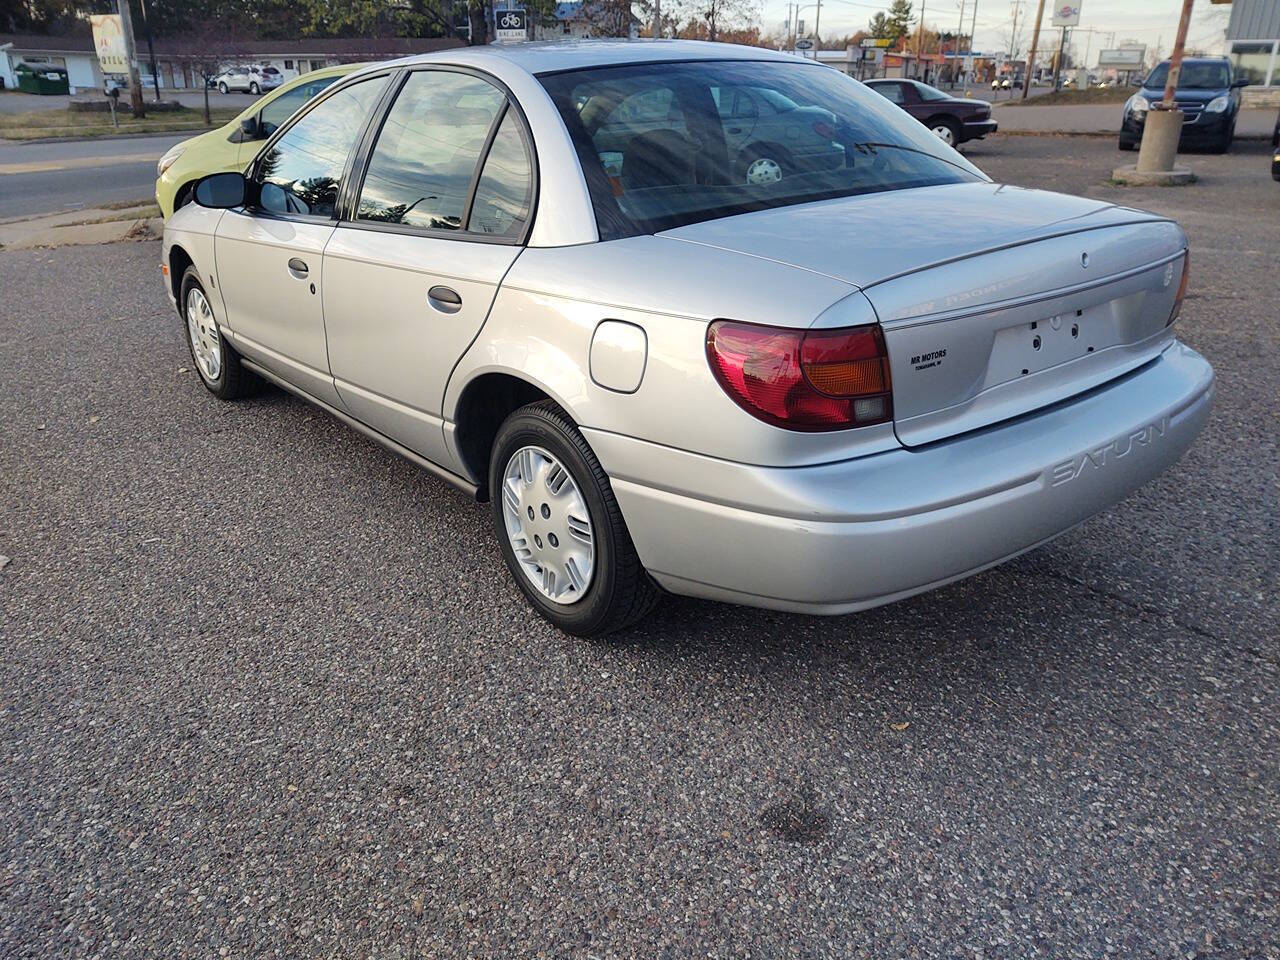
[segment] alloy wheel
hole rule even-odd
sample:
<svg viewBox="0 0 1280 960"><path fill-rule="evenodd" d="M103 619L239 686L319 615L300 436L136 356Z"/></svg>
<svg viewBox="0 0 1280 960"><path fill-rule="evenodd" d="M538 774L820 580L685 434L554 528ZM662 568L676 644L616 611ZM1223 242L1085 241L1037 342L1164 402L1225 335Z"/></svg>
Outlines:
<svg viewBox="0 0 1280 960"><path fill-rule="evenodd" d="M566 467L552 454L540 446L524 446L514 452L503 471L502 493L505 527L514 556L528 580L541 595L556 604L569 605L581 600L591 583L596 564L596 552L590 513L578 485Z"/></svg>
<svg viewBox="0 0 1280 960"><path fill-rule="evenodd" d="M777 182L783 179L783 172L779 163L771 158L767 157L762 157L755 160L747 167L745 179L748 184L764 184Z"/></svg>
<svg viewBox="0 0 1280 960"><path fill-rule="evenodd" d="M193 354L204 377L211 382L217 381L222 371L222 350L216 322L203 291L193 286L188 293L186 305L186 316L188 332Z"/></svg>
<svg viewBox="0 0 1280 960"><path fill-rule="evenodd" d="M955 147L955 136L953 131L947 124L937 124L930 129L932 133L949 146Z"/></svg>

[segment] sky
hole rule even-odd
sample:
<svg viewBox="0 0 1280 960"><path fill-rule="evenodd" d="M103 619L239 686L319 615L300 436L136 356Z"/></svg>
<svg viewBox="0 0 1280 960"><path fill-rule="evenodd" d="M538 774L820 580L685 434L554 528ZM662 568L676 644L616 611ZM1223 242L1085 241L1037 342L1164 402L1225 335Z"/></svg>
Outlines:
<svg viewBox="0 0 1280 960"><path fill-rule="evenodd" d="M1090 62L1096 62L1096 50L1131 39L1152 47L1158 43L1166 56L1175 36L1182 3L1178 0L1072 0L1081 6L1081 27L1073 39L1078 56L1084 56L1087 44ZM887 11L890 0L823 0L820 25L822 35L828 37L834 32L850 33L864 28L876 11ZM982 52L1008 47L1015 0L978 0L975 48ZM1206 0L1196 0L1187 44L1204 48L1222 39L1230 9L1228 5L1212 5ZM925 22L930 28L955 31L960 23L960 0L925 0ZM789 9L786 0L764 0L762 26L765 31L781 30ZM1034 22L1037 0L1018 0L1022 52L1025 56ZM1041 40L1042 47L1055 32L1049 26L1055 0L1046 0ZM798 0L806 5L801 14L808 32L813 32L815 6L807 0ZM974 0L965 0L965 32L970 29ZM913 0L913 14L918 16L922 0Z"/></svg>

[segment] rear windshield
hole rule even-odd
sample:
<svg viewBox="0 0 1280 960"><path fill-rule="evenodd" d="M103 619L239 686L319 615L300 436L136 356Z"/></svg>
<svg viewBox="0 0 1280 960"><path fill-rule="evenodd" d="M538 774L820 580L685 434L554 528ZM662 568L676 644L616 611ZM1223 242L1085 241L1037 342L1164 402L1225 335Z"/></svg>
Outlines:
<svg viewBox="0 0 1280 960"><path fill-rule="evenodd" d="M1184 62L1180 71L1177 89L1193 90L1198 89L1211 90L1226 89L1229 85L1228 69L1226 63L1190 63ZM1152 72L1144 85L1150 89L1165 87L1168 79L1169 63L1161 63Z"/></svg>
<svg viewBox="0 0 1280 960"><path fill-rule="evenodd" d="M975 167L940 141L908 114L837 70L810 63L703 61L662 63L572 71L540 77L557 106L573 138L592 197L602 240L654 232L696 222L769 208L866 193L986 179Z"/></svg>

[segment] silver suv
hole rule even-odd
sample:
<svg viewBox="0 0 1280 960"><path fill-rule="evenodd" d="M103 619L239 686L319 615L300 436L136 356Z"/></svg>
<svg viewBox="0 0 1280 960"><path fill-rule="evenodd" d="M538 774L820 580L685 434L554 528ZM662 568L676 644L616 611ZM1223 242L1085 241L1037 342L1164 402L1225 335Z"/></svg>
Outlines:
<svg viewBox="0 0 1280 960"><path fill-rule="evenodd" d="M232 92L247 92L255 95L277 88L283 81L283 76L278 69L271 65L261 66L233 66L225 69L209 81L209 86L216 87L223 95Z"/></svg>
<svg viewBox="0 0 1280 960"><path fill-rule="evenodd" d="M787 55L704 42L610 42L466 48L370 67L341 80L275 131L247 172L210 175L166 224L162 263L199 373L211 394L231 401L268 381L295 393L477 499L490 502L495 534L515 583L536 611L573 634L602 634L638 619L663 591L779 609L831 615L883 604L969 575L1045 542L1116 502L1169 466L1188 448L1209 414L1214 376L1208 363L1173 334L1189 273L1185 233L1166 218L1100 201L998 185L896 106L838 71Z"/></svg>

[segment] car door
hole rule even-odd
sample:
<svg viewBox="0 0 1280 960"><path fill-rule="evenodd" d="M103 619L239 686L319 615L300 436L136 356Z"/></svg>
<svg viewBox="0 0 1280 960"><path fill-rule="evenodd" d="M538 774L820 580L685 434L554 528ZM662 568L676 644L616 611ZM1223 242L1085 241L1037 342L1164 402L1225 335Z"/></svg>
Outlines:
<svg viewBox="0 0 1280 960"><path fill-rule="evenodd" d="M422 69L409 72L368 150L362 183L325 249L323 290L329 357L337 389L347 410L361 421L435 462L448 464L442 418L443 397L450 372L482 327L503 277L520 252L532 210L534 185L531 142L519 111L496 83L472 73L445 69Z"/></svg>
<svg viewBox="0 0 1280 960"><path fill-rule="evenodd" d="M339 190L348 164L387 83L386 73L344 86L314 104L270 142L256 160L249 175L259 198L248 207L228 211L220 221L214 238L217 279L233 341L239 351L325 402L339 404L328 365L321 295L323 250L335 228Z"/></svg>

